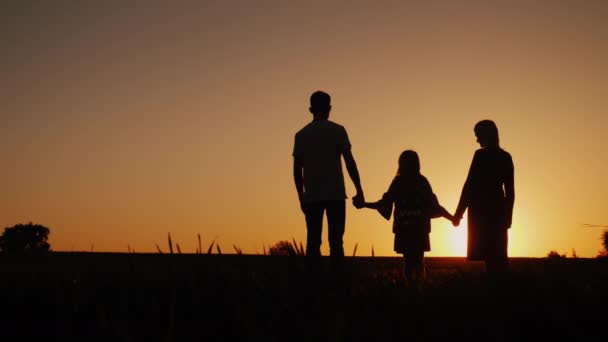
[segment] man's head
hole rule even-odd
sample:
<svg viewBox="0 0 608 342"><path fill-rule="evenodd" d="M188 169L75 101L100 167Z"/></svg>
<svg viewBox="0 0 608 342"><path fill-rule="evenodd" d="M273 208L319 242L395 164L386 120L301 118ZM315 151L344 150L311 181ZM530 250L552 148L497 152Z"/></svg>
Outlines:
<svg viewBox="0 0 608 342"><path fill-rule="evenodd" d="M315 91L310 97L310 105L309 110L313 115L315 119L327 119L331 110L331 99L330 95L322 91Z"/></svg>

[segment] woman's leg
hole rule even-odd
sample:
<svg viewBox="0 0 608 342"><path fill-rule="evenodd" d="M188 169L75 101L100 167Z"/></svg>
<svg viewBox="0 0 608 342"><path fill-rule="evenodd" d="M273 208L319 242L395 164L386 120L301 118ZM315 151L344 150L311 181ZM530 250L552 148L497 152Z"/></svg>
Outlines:
<svg viewBox="0 0 608 342"><path fill-rule="evenodd" d="M508 234L506 230L498 232L490 241L489 248L486 254L487 256L485 261L486 271L489 277L500 282L502 281L509 271L509 262L507 253L508 239Z"/></svg>

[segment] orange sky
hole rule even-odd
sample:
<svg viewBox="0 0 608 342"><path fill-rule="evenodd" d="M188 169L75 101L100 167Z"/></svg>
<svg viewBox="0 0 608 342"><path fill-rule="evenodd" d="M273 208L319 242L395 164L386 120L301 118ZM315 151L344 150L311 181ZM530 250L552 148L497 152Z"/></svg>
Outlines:
<svg viewBox="0 0 608 342"><path fill-rule="evenodd" d="M165 249L167 231L185 252L194 252L197 232L202 235L204 248L216 237L224 252L232 252L232 243L247 253L257 253L278 240L305 240L305 226L291 177L293 134L312 118L307 110L309 95L320 88L332 94L333 110L330 118L347 128L368 200L380 198L396 171L398 154L409 147L419 152L423 172L444 207L453 212L476 147L473 126L479 119L493 119L498 125L502 146L514 156L516 198L509 250L511 256L545 256L550 250L592 258L601 248L599 228L583 228L584 223L607 225L608 108L608 2L602 1L389 1L292 1L240 1L220 2L141 2L105 1L94 5L71 1L19 3L1 13L3 42L0 141L0 228L32 221L51 228L51 248L60 250L127 251L127 245L140 252L155 252L155 242ZM391 225L372 210L359 211L348 205L345 250L349 255L358 243L358 255L370 255L373 244L376 255L393 255ZM429 256L465 255L464 226L456 230L445 219L434 219ZM347 179L347 195L354 195L353 183ZM328 252L325 228L322 253Z"/></svg>

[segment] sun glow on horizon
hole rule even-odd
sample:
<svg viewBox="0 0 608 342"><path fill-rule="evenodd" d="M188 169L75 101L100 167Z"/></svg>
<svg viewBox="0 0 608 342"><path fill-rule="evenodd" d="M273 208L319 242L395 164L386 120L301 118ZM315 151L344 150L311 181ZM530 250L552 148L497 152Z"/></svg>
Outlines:
<svg viewBox="0 0 608 342"><path fill-rule="evenodd" d="M459 226L453 227L450 223L450 228L446 234L447 236L446 246L449 251L450 255L457 256L466 256L467 244L467 220L465 216L461 221Z"/></svg>

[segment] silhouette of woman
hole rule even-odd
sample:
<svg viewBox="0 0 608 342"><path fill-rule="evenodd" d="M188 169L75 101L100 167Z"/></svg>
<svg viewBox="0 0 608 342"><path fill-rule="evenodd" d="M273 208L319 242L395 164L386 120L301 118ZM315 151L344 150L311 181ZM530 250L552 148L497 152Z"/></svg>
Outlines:
<svg viewBox="0 0 608 342"><path fill-rule="evenodd" d="M508 257L507 253L508 239L508 230L511 226L514 201L514 168L511 155L500 147L499 142L498 130L494 122L490 120L482 120L475 125L474 131L481 148L475 152L466 181L463 187L453 224L457 227L466 209L468 209L468 227L467 260L485 260L486 271L491 277L506 273L508 269Z"/></svg>

